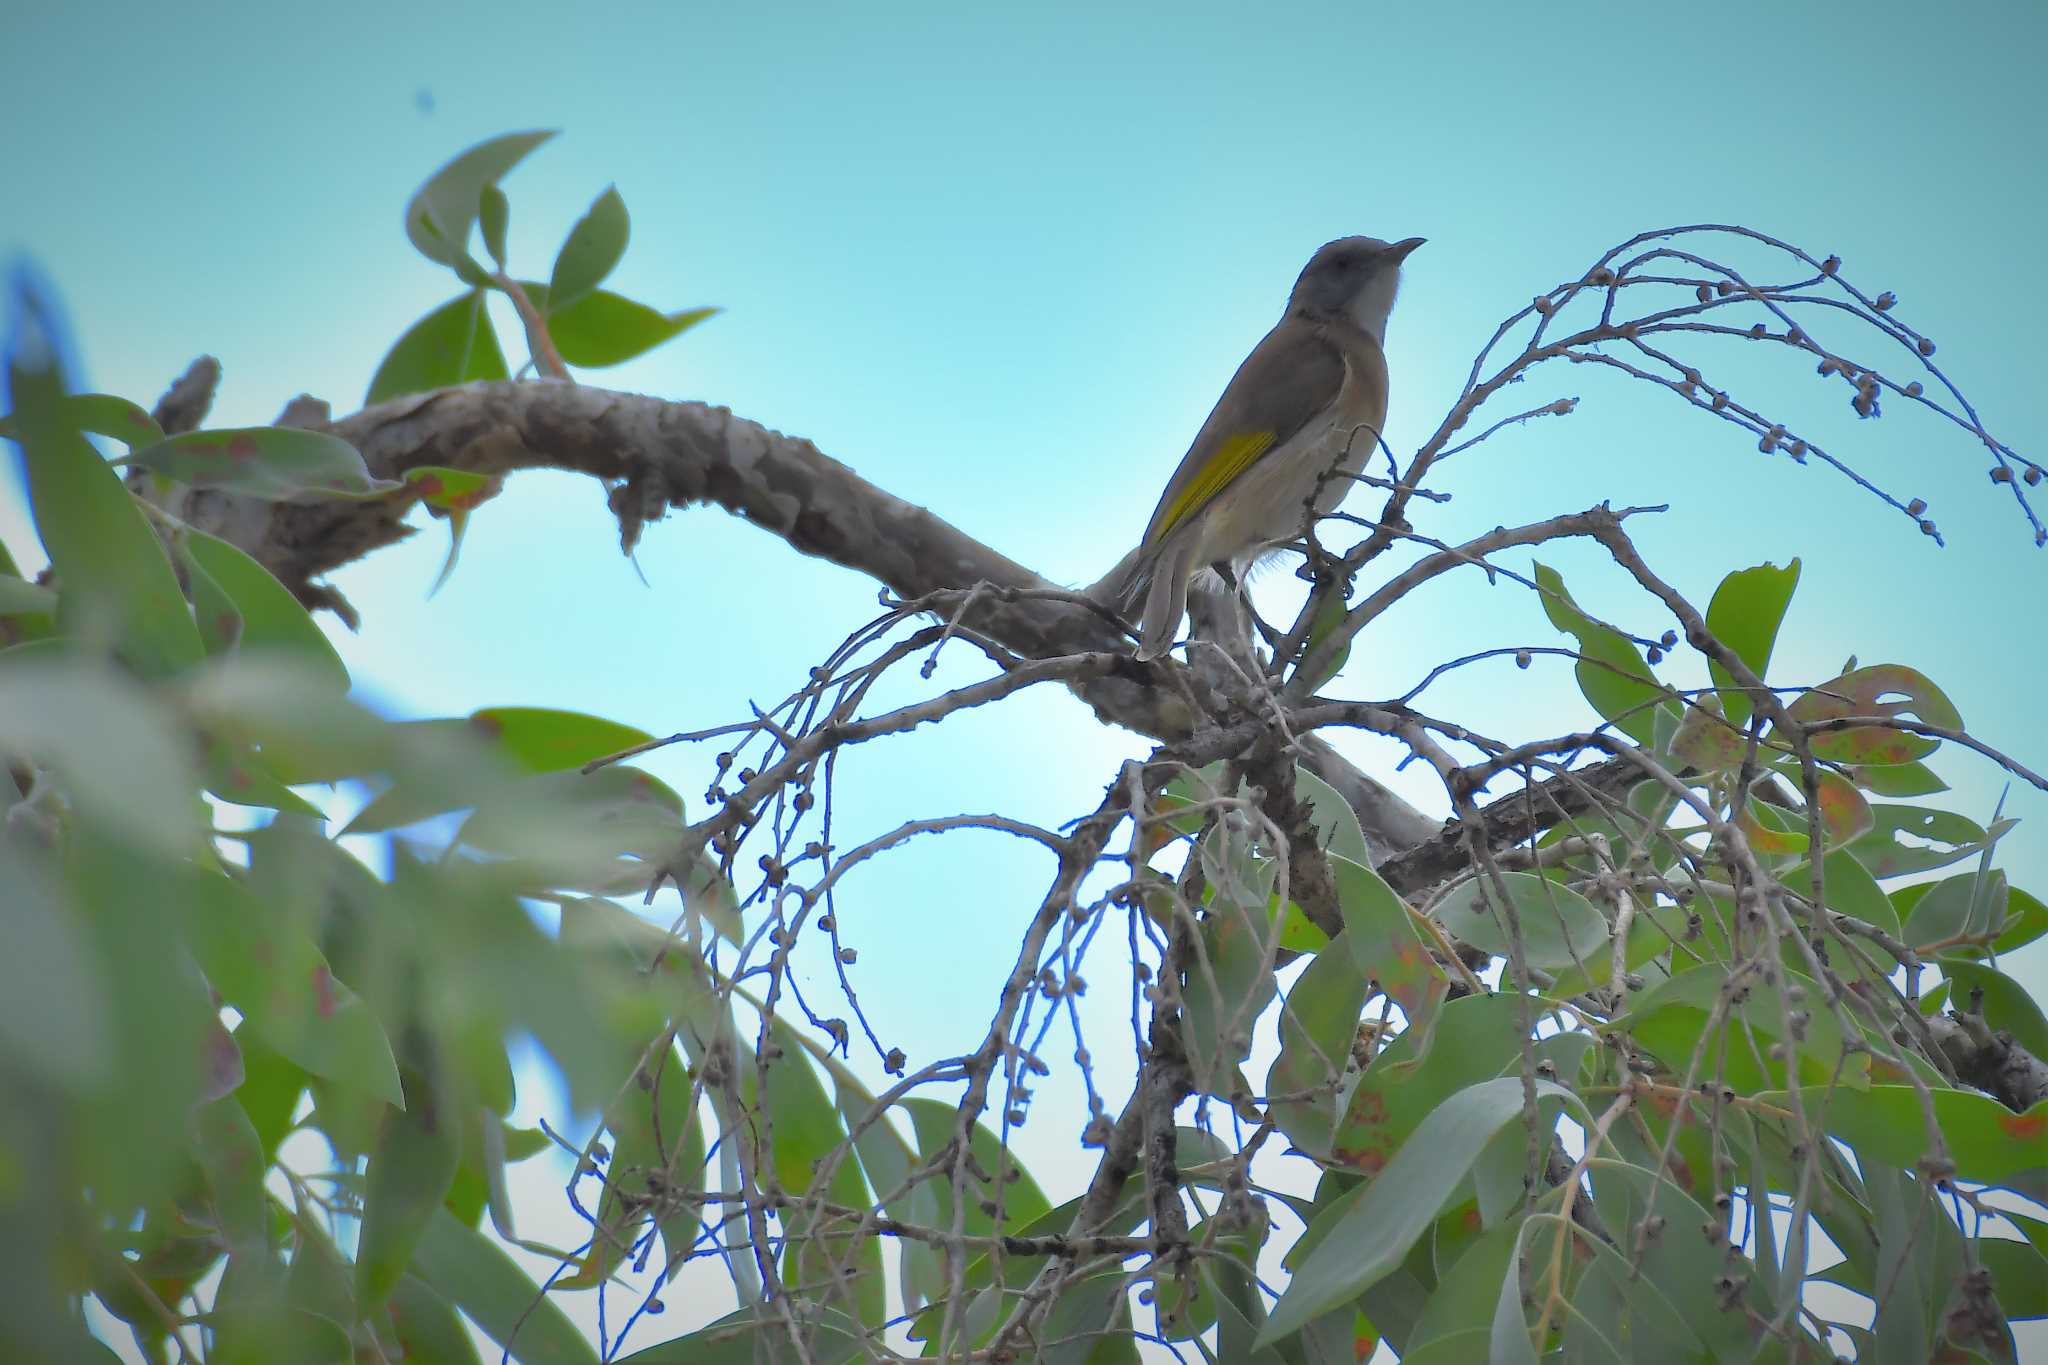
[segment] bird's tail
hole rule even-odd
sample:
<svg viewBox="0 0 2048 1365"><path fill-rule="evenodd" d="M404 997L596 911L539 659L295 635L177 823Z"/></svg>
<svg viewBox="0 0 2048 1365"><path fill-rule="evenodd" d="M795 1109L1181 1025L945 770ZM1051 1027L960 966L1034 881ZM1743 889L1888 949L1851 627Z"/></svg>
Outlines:
<svg viewBox="0 0 2048 1365"><path fill-rule="evenodd" d="M1129 552L1100 579L1083 590L1084 594L1105 606L1127 621L1133 620L1153 576L1155 556L1142 546Z"/></svg>
<svg viewBox="0 0 2048 1365"><path fill-rule="evenodd" d="M1083 591L1138 627L1140 642L1136 655L1143 660L1155 659L1168 651L1185 613L1189 581L1194 568L1193 558L1198 544L1193 537L1183 537L1160 546L1135 548L1102 578Z"/></svg>

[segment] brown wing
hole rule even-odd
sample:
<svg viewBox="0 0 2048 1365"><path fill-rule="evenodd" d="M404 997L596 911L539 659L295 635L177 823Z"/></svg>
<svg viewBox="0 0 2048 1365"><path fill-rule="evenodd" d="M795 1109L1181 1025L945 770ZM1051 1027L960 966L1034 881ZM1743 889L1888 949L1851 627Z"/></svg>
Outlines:
<svg viewBox="0 0 2048 1365"><path fill-rule="evenodd" d="M1264 337L1236 372L1162 495L1143 540L1150 548L1201 510L1265 453L1282 445L1338 400L1346 372L1343 356L1314 324L1288 317Z"/></svg>

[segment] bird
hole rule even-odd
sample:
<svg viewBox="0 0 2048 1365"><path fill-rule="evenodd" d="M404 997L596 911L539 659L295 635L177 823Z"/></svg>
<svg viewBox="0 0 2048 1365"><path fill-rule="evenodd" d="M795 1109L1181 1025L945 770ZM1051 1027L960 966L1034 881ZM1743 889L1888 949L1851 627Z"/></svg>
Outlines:
<svg viewBox="0 0 2048 1365"><path fill-rule="evenodd" d="M1213 564L1234 583L1265 553L1304 534L1311 520L1333 511L1380 440L1388 398L1388 372L1383 346L1404 260L1426 239L1414 237L1392 242L1362 235L1329 241L1314 253L1291 290L1284 314L1240 365L1160 497L1139 545L1087 592L1138 626L1138 658L1152 660L1169 650L1185 612L1189 579Z"/></svg>

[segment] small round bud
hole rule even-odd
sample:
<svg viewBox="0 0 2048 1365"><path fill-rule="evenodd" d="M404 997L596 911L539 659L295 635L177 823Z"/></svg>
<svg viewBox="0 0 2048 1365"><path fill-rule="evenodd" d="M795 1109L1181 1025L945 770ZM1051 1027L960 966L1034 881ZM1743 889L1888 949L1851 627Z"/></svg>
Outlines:
<svg viewBox="0 0 2048 1365"><path fill-rule="evenodd" d="M841 963L850 965L858 961L858 951L851 947L843 947L838 950L838 958Z"/></svg>
<svg viewBox="0 0 2048 1365"><path fill-rule="evenodd" d="M1652 665L1660 663L1664 657L1661 649L1655 646L1650 646L1646 652L1647 662Z"/></svg>
<svg viewBox="0 0 2048 1365"><path fill-rule="evenodd" d="M1735 293L1735 287L1732 282L1724 280L1717 282L1715 288L1718 295L1725 298Z"/></svg>
<svg viewBox="0 0 2048 1365"><path fill-rule="evenodd" d="M1913 498L1907 505L1906 510L1909 515L1917 518L1926 510L1927 504L1923 499Z"/></svg>
<svg viewBox="0 0 2048 1365"><path fill-rule="evenodd" d="M1554 304L1545 296L1536 296L1532 303L1532 307L1537 313L1547 317L1554 311Z"/></svg>
<svg viewBox="0 0 2048 1365"><path fill-rule="evenodd" d="M1918 524L1920 529L1923 534L1931 537L1937 534L1937 528L1935 523L1930 519L1921 519Z"/></svg>
<svg viewBox="0 0 2048 1365"><path fill-rule="evenodd" d="M1932 356L1935 352L1936 348L1932 340L1924 337L1918 340L1917 347L1918 353L1924 357Z"/></svg>
<svg viewBox="0 0 2048 1365"><path fill-rule="evenodd" d="M1841 262L1839 256L1830 254L1822 263L1820 268L1823 275L1832 276L1838 272Z"/></svg>
<svg viewBox="0 0 2048 1365"><path fill-rule="evenodd" d="M1674 649L1678 641L1678 636L1676 630L1667 630L1660 638L1660 644L1666 649Z"/></svg>
<svg viewBox="0 0 2048 1365"><path fill-rule="evenodd" d="M1879 294L1873 302L1874 309L1881 312L1890 310L1897 302L1896 295L1890 291L1886 291Z"/></svg>
<svg viewBox="0 0 2048 1365"><path fill-rule="evenodd" d="M1749 336L1754 339L1763 339L1767 334L1767 326L1760 322L1753 325L1749 330Z"/></svg>
<svg viewBox="0 0 2048 1365"><path fill-rule="evenodd" d="M2023 475L2023 480L2029 487L2038 485L2043 477L2043 469L2039 466L2028 466Z"/></svg>
<svg viewBox="0 0 2048 1365"><path fill-rule="evenodd" d="M1804 345L1806 340L1804 334L1797 326L1788 328L1786 338L1787 342L1795 346Z"/></svg>
<svg viewBox="0 0 2048 1365"><path fill-rule="evenodd" d="M2012 480L2012 473L2009 467L2001 465L1993 468L1990 472L1990 479L1996 484L2009 484Z"/></svg>
<svg viewBox="0 0 2048 1365"><path fill-rule="evenodd" d="M1911 381L1904 386L1904 393L1910 398L1919 398L1924 391L1922 384L1918 381Z"/></svg>
<svg viewBox="0 0 2048 1365"><path fill-rule="evenodd" d="M1710 302L1713 297L1713 292L1707 284L1701 284L1696 289L1696 298L1699 303L1704 304Z"/></svg>
<svg viewBox="0 0 2048 1365"><path fill-rule="evenodd" d="M1520 669L1526 669L1531 666L1532 658L1531 651L1527 648L1517 649L1514 657L1516 666Z"/></svg>

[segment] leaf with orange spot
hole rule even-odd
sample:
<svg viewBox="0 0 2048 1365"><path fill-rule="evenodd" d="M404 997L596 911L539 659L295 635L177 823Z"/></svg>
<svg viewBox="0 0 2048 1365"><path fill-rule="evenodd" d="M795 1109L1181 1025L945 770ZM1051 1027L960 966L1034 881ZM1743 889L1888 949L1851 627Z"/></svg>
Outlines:
<svg viewBox="0 0 2048 1365"><path fill-rule="evenodd" d="M1817 803L1827 847L1837 847L1858 838L1873 827L1874 818L1870 804L1851 782L1833 771L1822 769L1815 774Z"/></svg>
<svg viewBox="0 0 2048 1365"><path fill-rule="evenodd" d="M2044 1164L2043 1139L2048 1137L2048 1099L2016 1114L1988 1095L1973 1091L1935 1089L1928 1098L1959 1179L1998 1185ZM1874 1085L1864 1090L1810 1086L1805 1091L1806 1112L1823 1123L1829 1135L1849 1144L1860 1161L1911 1169L1929 1155L1924 1112L1918 1091L1911 1085ZM1785 1106L1785 1092L1765 1092L1756 1098L1762 1103Z"/></svg>
<svg viewBox="0 0 2048 1365"><path fill-rule="evenodd" d="M1743 729L1730 723L1723 715L1716 699L1708 698L1687 708L1670 745L1671 754L1701 774L1738 768L1749 751L1749 737ZM1760 748L1760 752L1768 754L1768 748Z"/></svg>
<svg viewBox="0 0 2048 1365"><path fill-rule="evenodd" d="M1448 980L1429 955L1414 922L1414 912L1372 868L1333 854L1328 857L1353 958L1361 972L1379 983L1381 990L1403 1008L1411 1028L1424 1026L1448 992Z"/></svg>
<svg viewBox="0 0 2048 1365"><path fill-rule="evenodd" d="M1877 665L1849 672L1798 697L1786 710L1791 720L1804 725L1866 717L1876 722L1812 735L1809 744L1815 758L1847 764L1897 765L1923 759L1938 746L1939 740L1884 726L1880 722L1910 715L1927 724L1961 730L1961 717L1943 692L1921 672L1902 665Z"/></svg>
<svg viewBox="0 0 2048 1365"><path fill-rule="evenodd" d="M330 971L328 963L311 937L233 877L193 872L192 912L187 926L191 950L215 991L244 1014L244 1025L285 1057L317 1076L327 1078L354 1092L397 1105L403 1097L391 1046L369 1006Z"/></svg>
<svg viewBox="0 0 2048 1365"><path fill-rule="evenodd" d="M1432 1108L1466 1086L1497 1076L1518 1063L1524 1035L1522 1003L1512 995L1488 994L1448 999L1436 1013L1432 1028L1409 1028L1391 1040L1360 1076L1345 1106L1329 1150L1332 1163L1368 1173L1381 1169Z"/></svg>
<svg viewBox="0 0 2048 1365"><path fill-rule="evenodd" d="M1734 822L1755 853L1768 857L1803 853L1810 847L1807 832L1790 828L1791 817L1789 813L1752 799Z"/></svg>

